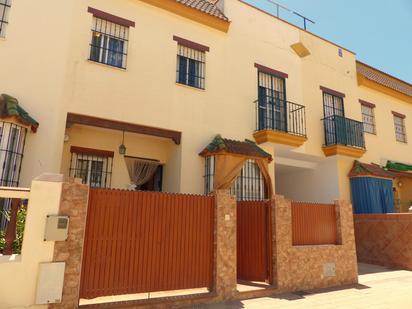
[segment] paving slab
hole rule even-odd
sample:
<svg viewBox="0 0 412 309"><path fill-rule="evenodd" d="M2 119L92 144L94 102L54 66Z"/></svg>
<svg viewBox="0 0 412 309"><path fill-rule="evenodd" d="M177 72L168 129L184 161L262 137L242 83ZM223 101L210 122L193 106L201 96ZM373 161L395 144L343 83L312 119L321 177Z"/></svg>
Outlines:
<svg viewBox="0 0 412 309"><path fill-rule="evenodd" d="M392 269L380 266L359 263L359 284L343 287L322 289L301 293L290 293L268 297L256 298L247 300L216 304L206 305L198 305L190 308L203 309L269 309L273 308L288 309L309 309L313 308L332 309L348 309L357 308L366 309L370 308L377 309L412 309L412 271L397 269Z"/></svg>

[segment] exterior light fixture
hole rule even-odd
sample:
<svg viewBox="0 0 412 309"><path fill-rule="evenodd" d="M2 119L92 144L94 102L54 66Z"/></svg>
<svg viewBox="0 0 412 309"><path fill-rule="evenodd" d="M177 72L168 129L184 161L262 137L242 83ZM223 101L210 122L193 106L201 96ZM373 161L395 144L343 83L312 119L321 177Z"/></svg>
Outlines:
<svg viewBox="0 0 412 309"><path fill-rule="evenodd" d="M125 155L126 153L126 146L124 144L124 136L125 132L123 129L123 136L122 143L119 147L119 154L121 155Z"/></svg>

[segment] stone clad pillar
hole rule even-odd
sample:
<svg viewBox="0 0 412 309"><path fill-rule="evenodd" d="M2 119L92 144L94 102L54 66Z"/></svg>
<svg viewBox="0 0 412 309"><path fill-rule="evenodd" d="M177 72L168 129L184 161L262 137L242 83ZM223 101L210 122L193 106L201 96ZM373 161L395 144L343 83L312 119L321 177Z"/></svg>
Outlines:
<svg viewBox="0 0 412 309"><path fill-rule="evenodd" d="M232 298L237 293L237 268L236 235L237 231L236 218L236 202L235 198L231 196L229 190L218 190L214 192L215 197L216 209L215 223L215 267L214 271L215 287L215 291L219 299L224 300Z"/></svg>
<svg viewBox="0 0 412 309"><path fill-rule="evenodd" d="M288 269L292 266L290 261L289 250L292 245L292 228L291 224L292 220L291 215L291 202L284 197L277 194L272 202L272 236L274 245L272 250L273 254L272 258L273 264L273 281L277 286L278 289L285 289L287 290L290 284L289 281Z"/></svg>
<svg viewBox="0 0 412 309"><path fill-rule="evenodd" d="M67 241L55 241L53 262L66 262L63 290L62 302L58 304L53 304L49 305L49 309L72 309L78 307L80 284L80 280L84 238L88 200L88 194L89 186L73 182L68 183L63 183L60 206L59 215L66 215L70 217L68 235Z"/></svg>

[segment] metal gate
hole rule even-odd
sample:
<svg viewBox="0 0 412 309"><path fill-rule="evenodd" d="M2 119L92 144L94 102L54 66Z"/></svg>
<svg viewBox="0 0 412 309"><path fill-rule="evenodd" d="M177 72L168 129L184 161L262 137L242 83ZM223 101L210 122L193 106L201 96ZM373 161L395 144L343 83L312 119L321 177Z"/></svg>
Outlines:
<svg viewBox="0 0 412 309"><path fill-rule="evenodd" d="M172 290L204 287L211 288L213 277L213 241L214 219L214 197L152 192L140 192L104 189L90 189L83 258L80 291L80 298L88 299L103 296Z"/></svg>
<svg viewBox="0 0 412 309"><path fill-rule="evenodd" d="M239 280L254 281L265 281L271 283L271 254L271 232L270 209L270 205L269 201L239 201L237 204L237 276Z"/></svg>

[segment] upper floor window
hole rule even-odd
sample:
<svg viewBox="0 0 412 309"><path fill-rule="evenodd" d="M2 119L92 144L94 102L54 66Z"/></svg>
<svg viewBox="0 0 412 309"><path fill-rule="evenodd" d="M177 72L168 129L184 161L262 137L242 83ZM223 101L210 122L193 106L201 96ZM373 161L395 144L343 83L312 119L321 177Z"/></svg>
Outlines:
<svg viewBox="0 0 412 309"><path fill-rule="evenodd" d="M0 0L0 37L5 37L7 25L8 25L8 18L9 12L11 5L11 0Z"/></svg>
<svg viewBox="0 0 412 309"><path fill-rule="evenodd" d="M177 62L176 75L176 82L182 84L193 87L201 89L205 89L205 69L206 51L209 51L209 48L203 45L199 44L174 36L174 40L178 42Z"/></svg>
<svg viewBox="0 0 412 309"><path fill-rule="evenodd" d="M128 44L129 28L100 18L94 17L93 20L92 37L90 47L90 60L116 67L125 69L126 67L127 50Z"/></svg>
<svg viewBox="0 0 412 309"><path fill-rule="evenodd" d="M374 134L376 134L376 129L375 120L374 109L375 105L374 104L363 101L360 100L361 105L362 117L364 132Z"/></svg>
<svg viewBox="0 0 412 309"><path fill-rule="evenodd" d="M27 129L16 124L5 122L0 122L0 186L11 186L13 187L18 186L23 153Z"/></svg>
<svg viewBox="0 0 412 309"><path fill-rule="evenodd" d="M396 139L399 143L400 142L406 143L407 141L406 137L405 122L405 115L400 114L395 112L391 112L393 113L395 130Z"/></svg>
<svg viewBox="0 0 412 309"><path fill-rule="evenodd" d="M339 116L344 117L345 113L344 112L343 96L337 95L329 92L323 91L323 98L324 116L325 118L333 116Z"/></svg>
<svg viewBox="0 0 412 309"><path fill-rule="evenodd" d="M285 78L283 77L272 74L262 71L259 67L258 76L258 130L271 129L282 131L287 131L287 114L286 93Z"/></svg>
<svg viewBox="0 0 412 309"><path fill-rule="evenodd" d="M72 154L69 175L73 177L82 179L82 183L90 185L92 187L101 187L103 188L110 187L112 170L113 152L98 150L72 146L70 150Z"/></svg>

